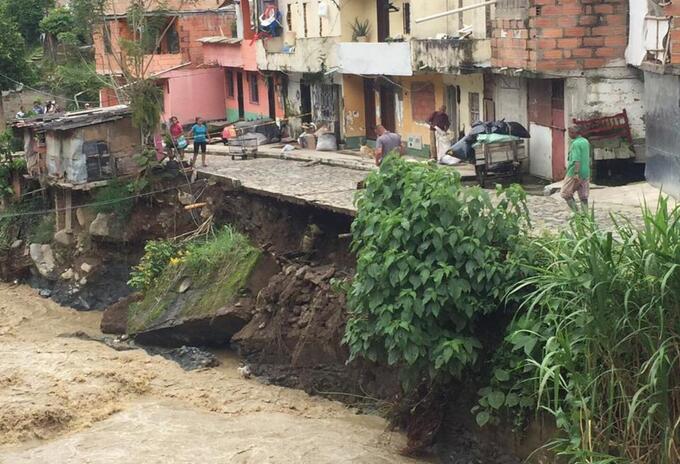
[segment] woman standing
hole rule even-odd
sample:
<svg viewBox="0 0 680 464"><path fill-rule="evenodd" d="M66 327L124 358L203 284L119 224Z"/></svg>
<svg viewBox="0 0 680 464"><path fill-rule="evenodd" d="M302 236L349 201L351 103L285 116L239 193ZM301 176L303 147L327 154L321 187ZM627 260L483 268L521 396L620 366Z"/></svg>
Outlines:
<svg viewBox="0 0 680 464"><path fill-rule="evenodd" d="M189 133L190 137L193 134L194 142L193 148L194 152L193 159L191 165L195 166L199 150L200 149L202 157L202 166L206 167L207 134L207 127L201 117L197 117Z"/></svg>
<svg viewBox="0 0 680 464"><path fill-rule="evenodd" d="M169 131L171 136L172 144L171 149L175 149L179 156L180 160L184 160L184 149L186 146L186 141L184 138L184 131L182 126L179 122L177 116L172 116L170 120L170 126Z"/></svg>

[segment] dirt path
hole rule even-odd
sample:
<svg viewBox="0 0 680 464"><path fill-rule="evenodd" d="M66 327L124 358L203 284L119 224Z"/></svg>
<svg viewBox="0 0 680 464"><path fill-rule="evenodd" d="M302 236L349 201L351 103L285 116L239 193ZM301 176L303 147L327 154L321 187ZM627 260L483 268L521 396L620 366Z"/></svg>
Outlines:
<svg viewBox="0 0 680 464"><path fill-rule="evenodd" d="M307 395L303 392L264 385L238 376L236 358L225 359L221 368L197 372L185 372L172 362L139 350L118 352L100 343L61 335L82 331L94 336L99 335L99 313L81 313L63 308L37 296L31 288L2 285L0 291L0 464L65 464L125 462L129 464L176 463L414 463L395 452L404 444L401 436L386 432L384 421L375 417L357 416L340 404Z"/></svg>

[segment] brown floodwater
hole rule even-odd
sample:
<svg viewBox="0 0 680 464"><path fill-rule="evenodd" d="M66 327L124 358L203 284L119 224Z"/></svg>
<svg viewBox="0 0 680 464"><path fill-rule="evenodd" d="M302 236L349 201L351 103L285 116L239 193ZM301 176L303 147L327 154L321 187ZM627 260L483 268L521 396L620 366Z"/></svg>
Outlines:
<svg viewBox="0 0 680 464"><path fill-rule="evenodd" d="M398 455L405 442L402 435L388 431L386 422L379 417L358 415L341 404L293 390L262 384L255 380L242 378L237 371L239 360L231 354L220 353L222 365L214 369L186 372L173 362L140 350L116 351L101 343L68 336L79 331L98 338L101 313L83 313L68 309L40 297L29 287L0 284L0 464L99 464L117 462L129 464L180 463L412 463L419 462Z"/></svg>

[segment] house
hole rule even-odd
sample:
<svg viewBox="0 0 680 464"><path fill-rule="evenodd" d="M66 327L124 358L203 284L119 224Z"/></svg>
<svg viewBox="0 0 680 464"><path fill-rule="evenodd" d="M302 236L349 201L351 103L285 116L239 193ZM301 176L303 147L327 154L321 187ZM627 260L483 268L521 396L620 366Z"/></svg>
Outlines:
<svg viewBox="0 0 680 464"><path fill-rule="evenodd" d="M207 120L220 120L226 117L224 104L226 85L226 78L222 67L205 63L200 38L228 34L232 31L236 17L233 6L224 6L224 1L211 0L148 2L146 14L154 17L158 32L158 39L142 46L146 47L146 55L141 63L133 65L124 52L124 41L134 38L134 32L128 21L129 0L116 0L106 3L105 22L94 34L96 69L99 74L111 77L114 82L124 85L124 74L128 73L137 78L156 78L163 91L163 117L166 121L171 116L177 116L182 124L191 123L198 115ZM100 102L103 107L117 104L122 97L115 87L101 90Z"/></svg>
<svg viewBox="0 0 680 464"><path fill-rule="evenodd" d="M628 64L636 67L644 73L644 97L645 121L647 130L646 155L646 176L649 182L675 196L680 196L680 104L680 21L680 4L669 2L655 2L644 0L628 0L630 9L628 43L626 58Z"/></svg>
<svg viewBox="0 0 680 464"><path fill-rule="evenodd" d="M642 99L644 85L639 72L626 66L625 58L628 12L628 0L610 0L603 2L588 0L530 2L526 0L497 0L495 7L495 15L492 21L492 73L485 77L485 114L488 119L501 118L516 120L526 125L531 133L530 150L530 169L532 174L546 179L561 180L565 175L568 141L566 130L574 120L614 114L627 110L635 151L629 150L626 143L615 149L595 148L595 160L613 156L644 163L644 149L645 129Z"/></svg>
<svg viewBox="0 0 680 464"><path fill-rule="evenodd" d="M14 122L14 130L23 134L28 175L42 183L55 201L56 230L70 237L76 224L74 218L75 206L89 198L89 191L108 184L112 179L135 175L140 171L133 157L141 152L142 146L139 130L133 127L130 107L123 105L62 114L49 114Z"/></svg>
<svg viewBox="0 0 680 464"><path fill-rule="evenodd" d="M268 118L274 120L285 116L284 80L286 75L260 72L257 64L256 31L251 22L252 13L249 1L226 1L224 8L231 8L234 13L234 22L230 34L209 35L198 39L202 47L203 59L206 66L219 66L224 77L224 95L222 100L226 111L226 120L232 122L241 120L250 121Z"/></svg>

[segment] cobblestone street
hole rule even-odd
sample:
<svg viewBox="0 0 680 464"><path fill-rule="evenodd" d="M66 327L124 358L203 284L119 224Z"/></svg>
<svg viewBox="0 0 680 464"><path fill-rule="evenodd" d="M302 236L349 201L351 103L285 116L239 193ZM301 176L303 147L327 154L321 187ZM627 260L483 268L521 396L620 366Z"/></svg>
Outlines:
<svg viewBox="0 0 680 464"><path fill-rule="evenodd" d="M219 177L237 183L244 189L253 193L279 198L296 203L311 204L343 214L355 214L354 200L357 183L364 179L369 171L367 162L356 157L361 168L351 167L351 155L341 155L339 164L330 164L327 160L333 158L327 154L315 159L314 152L309 151L298 162L293 154L287 159L278 159L274 156L243 161L233 161L225 155L212 155L208 157L208 167L199 169L200 174ZM645 183L619 187L594 187L591 191L591 205L595 210L596 219L606 230L612 227L612 216L624 218L636 224L641 223L641 209L639 205L645 200L651 207L655 207L659 195L657 190ZM560 196L556 194L551 196L529 195L527 200L533 226L537 231L548 230L556 232L567 227L572 213Z"/></svg>

